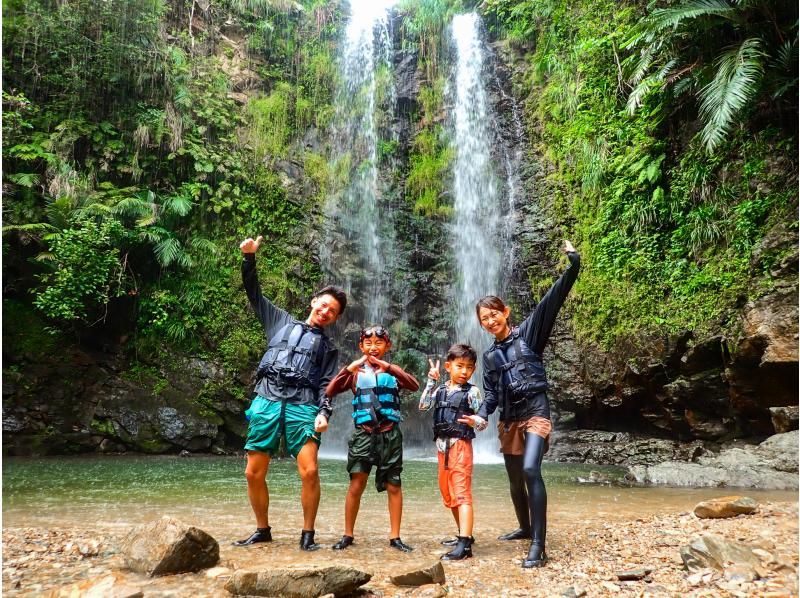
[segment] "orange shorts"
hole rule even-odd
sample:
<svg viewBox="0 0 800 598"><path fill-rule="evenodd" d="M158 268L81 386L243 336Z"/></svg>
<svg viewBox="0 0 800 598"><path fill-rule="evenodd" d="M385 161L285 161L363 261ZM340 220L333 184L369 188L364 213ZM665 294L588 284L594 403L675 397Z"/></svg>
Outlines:
<svg viewBox="0 0 800 598"><path fill-rule="evenodd" d="M445 507L452 508L462 505L472 505L472 499L471 485L473 470L473 451L472 442L461 439L458 439L448 450L447 469L445 469L445 454L438 450L438 483Z"/></svg>
<svg viewBox="0 0 800 598"><path fill-rule="evenodd" d="M525 437L525 433L533 433L545 439L545 453L549 447L549 438L552 428L551 420L538 416L534 416L527 420L506 422L498 421L498 428L500 444L500 452L504 454L515 455L524 455Z"/></svg>

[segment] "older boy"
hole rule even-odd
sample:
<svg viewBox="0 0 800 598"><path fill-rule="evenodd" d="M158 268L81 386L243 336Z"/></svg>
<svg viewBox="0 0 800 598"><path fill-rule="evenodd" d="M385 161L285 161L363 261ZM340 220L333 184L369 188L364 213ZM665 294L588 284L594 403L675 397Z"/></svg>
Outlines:
<svg viewBox="0 0 800 598"><path fill-rule="evenodd" d="M401 368L382 359L391 346L388 330L381 326L371 326L361 330L359 346L363 356L342 369L327 387L326 393L330 397L349 390L353 392L353 417L355 429L349 442L347 469L351 477L345 505L345 531L341 540L332 547L336 550L343 550L354 543L354 527L363 493L372 467L376 466L375 484L378 492L387 491L390 520L389 546L403 552L414 550L400 539L400 527L402 515L402 492L400 475L402 471L402 435L399 425L402 419L399 409L399 389L415 391L420 387L418 381Z"/></svg>
<svg viewBox="0 0 800 598"><path fill-rule="evenodd" d="M425 411L434 408L434 438L438 451L438 474L439 486L445 507L450 509L457 525L458 531L456 539L443 542L444 545L454 546L453 550L442 556L442 560L460 560L471 557L474 540L472 536L473 521L472 492L473 453L472 440L475 436L473 426L482 431L487 424L484 420L477 421L472 418L480 407L481 401L480 389L468 382L476 368L477 353L471 346L464 344L453 344L448 351L444 366L449 376L449 381L434 389L435 382L439 380L439 362L429 361L431 368L428 374L428 381L419 402L419 409Z"/></svg>
<svg viewBox="0 0 800 598"><path fill-rule="evenodd" d="M334 323L348 304L346 294L339 287L328 286L315 293L311 301L311 311L305 322L294 319L285 311L276 307L263 296L258 283L254 256L263 240L260 235L256 240L248 238L239 245L243 254L242 275L249 302L263 325L269 344L259 366L255 388L257 394L246 414L250 420L245 448L248 452L246 474L250 504L256 517L257 529L250 537L233 543L238 547L272 540L268 517L269 495L266 480L271 457L278 449L283 436L289 454L295 457L302 484L301 499L304 523L299 548L314 551L320 547L314 540L314 525L320 499L320 486L317 463L320 434L327 429L331 408L324 390L333 377L339 353L322 329Z"/></svg>

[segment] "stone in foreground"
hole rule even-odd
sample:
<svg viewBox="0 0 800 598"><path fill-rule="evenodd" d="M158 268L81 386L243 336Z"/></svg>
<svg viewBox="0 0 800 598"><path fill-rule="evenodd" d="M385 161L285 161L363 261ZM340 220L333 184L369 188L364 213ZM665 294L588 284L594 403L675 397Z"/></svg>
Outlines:
<svg viewBox="0 0 800 598"><path fill-rule="evenodd" d="M151 576L155 576L198 571L215 566L219 561L219 546L216 540L204 531L187 525L173 518L166 516L157 521L142 525L132 530L122 543L122 551L126 565L131 570Z"/></svg>
<svg viewBox="0 0 800 598"><path fill-rule="evenodd" d="M397 575L391 576L390 580L394 584L400 586L420 586L428 584L444 584L446 579L444 569L442 563L438 562L427 568L416 569Z"/></svg>
<svg viewBox="0 0 800 598"><path fill-rule="evenodd" d="M617 579L621 581L635 581L644 579L652 572L652 568L648 567L616 572Z"/></svg>
<svg viewBox="0 0 800 598"><path fill-rule="evenodd" d="M126 584L122 576L118 573L112 573L107 575L66 586L51 591L45 594L45 598L142 598L144 594L140 589Z"/></svg>
<svg viewBox="0 0 800 598"><path fill-rule="evenodd" d="M750 547L739 542L731 541L716 535L707 534L701 537L690 544L681 547L680 551L681 557L688 571L692 572L699 569L708 568L724 571L731 564L752 569L760 565L760 560Z"/></svg>
<svg viewBox="0 0 800 598"><path fill-rule="evenodd" d="M699 518L703 519L710 518L727 518L734 517L741 514L750 514L756 511L758 504L755 500L749 497L735 496L727 496L704 501L697 504L694 510L694 514Z"/></svg>
<svg viewBox="0 0 800 598"><path fill-rule="evenodd" d="M244 596L280 596L284 598L306 598L326 595L345 596L352 593L371 579L371 574L352 568L340 566L331 566L327 567L291 568L278 568L265 571L257 571L237 570L224 586L230 594Z"/></svg>

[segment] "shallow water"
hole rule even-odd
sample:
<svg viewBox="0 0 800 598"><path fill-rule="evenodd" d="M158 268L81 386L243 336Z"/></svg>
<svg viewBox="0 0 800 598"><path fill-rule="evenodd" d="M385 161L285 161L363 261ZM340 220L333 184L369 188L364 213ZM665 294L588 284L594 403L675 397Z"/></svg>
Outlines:
<svg viewBox="0 0 800 598"><path fill-rule="evenodd" d="M31 527L50 526L95 529L126 528L167 514L202 528L221 539L248 533L253 526L243 473L245 461L242 457L109 456L95 457L5 458L3 472L3 527ZM545 464L544 473L548 489L550 520L569 525L599 519L609 521L624 520L655 513L687 511L702 499L736 493L730 489L634 488L578 484L576 477L587 477L590 470L600 470L613 478L623 474L619 469L579 465ZM406 461L403 474L404 502L403 538L448 534L454 526L449 515L441 504L436 481L436 463L431 461ZM475 534L515 528L504 468L494 464L474 466ZM273 461L269 474L271 524L276 534L295 536L302 526L299 498L300 484L293 459ZM321 541L331 542L341 534L344 498L348 480L344 461L321 459L322 499L316 527ZM355 534L383 537L389 531L385 493L378 495L371 484L365 492ZM747 494L761 501L771 500L798 501L795 492L746 490Z"/></svg>

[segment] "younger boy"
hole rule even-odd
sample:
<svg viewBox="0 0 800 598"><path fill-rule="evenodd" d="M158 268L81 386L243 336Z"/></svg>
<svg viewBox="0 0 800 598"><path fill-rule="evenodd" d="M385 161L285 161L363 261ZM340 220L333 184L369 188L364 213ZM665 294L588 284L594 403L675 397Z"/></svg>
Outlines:
<svg viewBox="0 0 800 598"><path fill-rule="evenodd" d="M390 520L389 546L405 553L414 550L400 539L400 527L402 515L402 492L400 475L402 471L402 434L399 427L402 417L399 410L399 389L418 390L419 382L401 368L382 359L391 346L388 330L381 326L371 326L361 330L359 346L363 356L341 370L326 388L328 398L349 390L353 392L353 417L355 429L349 441L347 470L350 475L350 482L345 505L345 530L342 539L332 547L336 550L345 549L354 543L354 527L363 494L372 466L376 466L375 484L378 492L387 491Z"/></svg>
<svg viewBox="0 0 800 598"><path fill-rule="evenodd" d="M445 506L451 510L458 528L457 540L443 541L443 545L454 546L453 550L442 556L441 560L459 560L472 557L472 543L473 514L471 486L473 467L473 455L472 440L475 436L473 429L484 430L488 423L475 415L481 403L480 389L468 382L475 370L477 358L476 350L465 344L453 344L448 351L444 366L449 375L449 381L434 389L434 384L439 378L439 362L429 361L431 368L428 374L428 381L419 402L419 409L425 411L434 408L434 437L438 451L438 473L439 487Z"/></svg>

